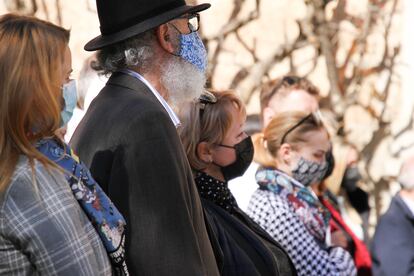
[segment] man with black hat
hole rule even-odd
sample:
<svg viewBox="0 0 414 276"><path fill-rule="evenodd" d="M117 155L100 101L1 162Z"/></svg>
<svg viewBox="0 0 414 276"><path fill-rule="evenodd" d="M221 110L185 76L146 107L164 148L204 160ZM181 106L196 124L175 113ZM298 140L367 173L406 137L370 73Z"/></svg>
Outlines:
<svg viewBox="0 0 414 276"><path fill-rule="evenodd" d="M199 25L199 12L208 8L209 4L190 6L183 0L97 0L97 6L101 27L101 35L86 44L85 49L89 51L98 50L96 69L111 76L106 85L93 102L70 142L82 159L90 168L94 177L112 199L127 220L127 235L126 244L127 264L131 275L218 275L218 268L207 233L201 206L190 168L176 130L180 122L170 105L179 106L181 102L195 98L202 92L205 83L206 51L197 32Z"/></svg>

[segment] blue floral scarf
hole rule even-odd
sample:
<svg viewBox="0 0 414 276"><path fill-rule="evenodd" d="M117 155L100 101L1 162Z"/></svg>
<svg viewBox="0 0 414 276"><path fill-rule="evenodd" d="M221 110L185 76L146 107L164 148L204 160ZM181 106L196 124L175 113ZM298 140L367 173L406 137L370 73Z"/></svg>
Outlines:
<svg viewBox="0 0 414 276"><path fill-rule="evenodd" d="M267 168L259 168L256 174L256 180L261 189L268 190L278 195L289 204L290 208L296 213L299 218L304 224L308 230L320 243L325 244L327 231L329 226L330 214L328 210L324 207L316 196L312 191L291 177L284 173L275 169Z"/></svg>
<svg viewBox="0 0 414 276"><path fill-rule="evenodd" d="M107 251L113 265L115 275L129 275L125 260L125 231L126 223L124 218L91 175L89 169L78 158L72 151L69 146L51 138L42 140L37 143L36 148L50 160L65 170L65 177L68 182L75 197L97 231Z"/></svg>

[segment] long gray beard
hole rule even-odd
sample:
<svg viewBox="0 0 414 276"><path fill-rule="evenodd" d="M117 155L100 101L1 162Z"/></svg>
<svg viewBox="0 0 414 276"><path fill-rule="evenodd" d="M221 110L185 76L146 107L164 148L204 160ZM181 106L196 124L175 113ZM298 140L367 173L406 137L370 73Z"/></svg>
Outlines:
<svg viewBox="0 0 414 276"><path fill-rule="evenodd" d="M168 103L176 110L180 108L184 103L199 98L204 89L206 81L205 74L199 71L196 67L176 56L171 56L162 67L161 82L164 87L169 93Z"/></svg>

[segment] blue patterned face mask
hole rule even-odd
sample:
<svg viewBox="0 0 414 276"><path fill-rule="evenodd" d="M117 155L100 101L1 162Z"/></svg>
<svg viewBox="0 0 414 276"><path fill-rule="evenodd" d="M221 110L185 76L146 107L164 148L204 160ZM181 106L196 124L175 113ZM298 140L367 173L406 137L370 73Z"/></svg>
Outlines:
<svg viewBox="0 0 414 276"><path fill-rule="evenodd" d="M180 50L178 54L183 59L197 67L201 72L205 73L207 66L207 52L203 43L197 32L193 32L189 34L180 34L179 38L180 44Z"/></svg>
<svg viewBox="0 0 414 276"><path fill-rule="evenodd" d="M69 121L72 118L73 112L76 106L77 102L77 96L76 81L72 80L62 86L62 95L64 99L65 105L62 111L61 112L61 127L65 126Z"/></svg>

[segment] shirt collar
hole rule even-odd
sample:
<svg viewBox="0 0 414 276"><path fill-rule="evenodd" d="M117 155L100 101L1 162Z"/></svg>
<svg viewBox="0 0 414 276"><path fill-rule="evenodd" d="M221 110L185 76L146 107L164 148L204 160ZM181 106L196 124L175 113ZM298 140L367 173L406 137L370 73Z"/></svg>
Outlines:
<svg viewBox="0 0 414 276"><path fill-rule="evenodd" d="M401 198L404 203L405 203L412 213L413 217L414 215L414 201L411 200L405 197L400 195Z"/></svg>
<svg viewBox="0 0 414 276"><path fill-rule="evenodd" d="M156 89L141 75L139 73L129 69L124 69L119 72L126 74L127 74L139 80L145 84L150 90L161 104L167 112L171 120L174 124L176 128L180 126L182 124L181 123L178 117L171 107L164 99Z"/></svg>

